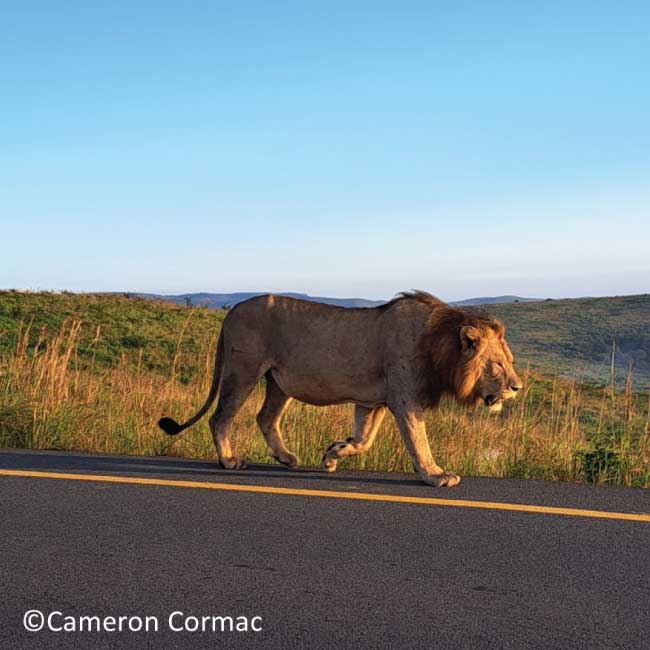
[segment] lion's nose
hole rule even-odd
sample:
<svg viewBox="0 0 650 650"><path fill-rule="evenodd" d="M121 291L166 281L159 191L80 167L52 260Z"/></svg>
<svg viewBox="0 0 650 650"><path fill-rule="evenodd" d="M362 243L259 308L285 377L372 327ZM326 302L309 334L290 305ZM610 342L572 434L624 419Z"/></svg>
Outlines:
<svg viewBox="0 0 650 650"><path fill-rule="evenodd" d="M517 381L512 381L510 385L510 389L514 392L515 392L519 391L522 387L521 383Z"/></svg>

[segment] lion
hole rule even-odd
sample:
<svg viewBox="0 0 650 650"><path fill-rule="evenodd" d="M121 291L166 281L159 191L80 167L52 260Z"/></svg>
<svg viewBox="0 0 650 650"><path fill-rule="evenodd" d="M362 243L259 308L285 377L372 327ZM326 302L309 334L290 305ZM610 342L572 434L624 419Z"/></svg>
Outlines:
<svg viewBox="0 0 650 650"><path fill-rule="evenodd" d="M460 484L461 477L438 466L432 456L423 419L424 410L435 408L445 393L466 405L484 405L491 411L497 411L523 387L513 367L513 356L505 338L505 328L500 322L475 311L453 307L426 292L403 292L390 302L375 308L346 308L268 294L239 303L227 313L218 341L215 366L209 395L200 410L183 425L166 416L158 422L163 432L173 436L202 419L219 393L218 405L209 422L221 466L227 469L245 469L246 463L232 452L228 432L233 419L261 378L266 379L266 396L256 420L276 461L290 468L297 468L298 458L286 448L280 427L281 416L293 398L313 405L354 404L354 425L351 437L333 442L326 450L321 465L332 473L341 459L368 452L388 410L393 414L415 469L425 484L451 487Z"/></svg>

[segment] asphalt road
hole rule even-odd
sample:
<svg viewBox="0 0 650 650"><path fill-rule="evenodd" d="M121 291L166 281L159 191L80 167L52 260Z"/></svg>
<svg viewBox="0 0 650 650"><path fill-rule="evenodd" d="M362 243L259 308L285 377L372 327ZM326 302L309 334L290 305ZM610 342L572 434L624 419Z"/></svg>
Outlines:
<svg viewBox="0 0 650 650"><path fill-rule="evenodd" d="M496 479L468 479L451 491L421 486L414 475L302 472L258 465L244 472L224 472L212 463L180 459L124 457L0 450L0 648L90 648L326 648L529 649L650 649L650 522L526 511L525 505L630 513L650 513L650 491ZM62 626L65 617L96 616L156 617L159 630L110 632L26 632L22 617L29 610L54 613L53 626ZM192 617L245 616L263 629L257 632L170 631L168 617L175 611L174 627L193 626ZM2 475L9 470L170 481L175 484L146 484ZM323 498L300 490L373 494L377 500ZM455 501L450 504L381 501L385 497L431 497ZM231 491L229 485L290 489L291 494ZM500 503L516 504L521 510L498 510ZM221 489L204 489L202 482L221 483Z"/></svg>

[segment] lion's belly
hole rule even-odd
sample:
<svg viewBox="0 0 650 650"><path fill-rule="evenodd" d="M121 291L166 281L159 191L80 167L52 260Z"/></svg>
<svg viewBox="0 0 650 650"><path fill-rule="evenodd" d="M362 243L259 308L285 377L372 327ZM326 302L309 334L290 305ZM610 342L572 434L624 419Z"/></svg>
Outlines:
<svg viewBox="0 0 650 650"><path fill-rule="evenodd" d="M307 403L321 406L344 403L354 403L372 408L383 404L385 400L384 383L379 378L362 374L358 375L353 374L342 376L338 373L299 371L286 368L272 368L272 376L282 391L294 398Z"/></svg>

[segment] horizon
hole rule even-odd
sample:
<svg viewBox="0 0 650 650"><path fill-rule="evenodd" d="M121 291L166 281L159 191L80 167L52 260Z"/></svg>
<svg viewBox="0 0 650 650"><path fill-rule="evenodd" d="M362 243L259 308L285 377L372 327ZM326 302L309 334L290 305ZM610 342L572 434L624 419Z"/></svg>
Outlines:
<svg viewBox="0 0 650 650"><path fill-rule="evenodd" d="M12 99L3 105L3 259L0 286L62 288L74 291L122 291L177 294L216 285L224 292L267 290L382 299L408 287L425 287L447 300L503 294L552 297L632 295L648 292L650 273L650 87L646 82L650 48L645 27L650 20L650 4L633 2L622 7L600 7L584 2L558 6L410 3L406 6L289 3L281 7L244 3L227 8L199 2L190 9L151 3L90 7L74 0L63 7L42 3L5 11L5 38L0 46Z"/></svg>
<svg viewBox="0 0 650 650"><path fill-rule="evenodd" d="M497 292L492 294L474 294L456 297L445 297L434 291L415 287L395 292L392 296L373 298L364 295L338 294L329 294L292 290L262 290L230 291L208 290L168 292L129 290L76 291L65 288L61 289L5 287L0 287L0 292L14 291L28 293L49 293L62 294L69 293L81 295L114 295L126 294L138 296L169 297L179 297L199 295L262 294L299 294L314 298L324 298L342 300L390 301L402 291L423 290L447 302L461 302L466 300L485 299L508 297L527 301L568 300L619 298L649 295L650 291L644 291L636 293L598 294L583 295L537 296L501 293Z"/></svg>

